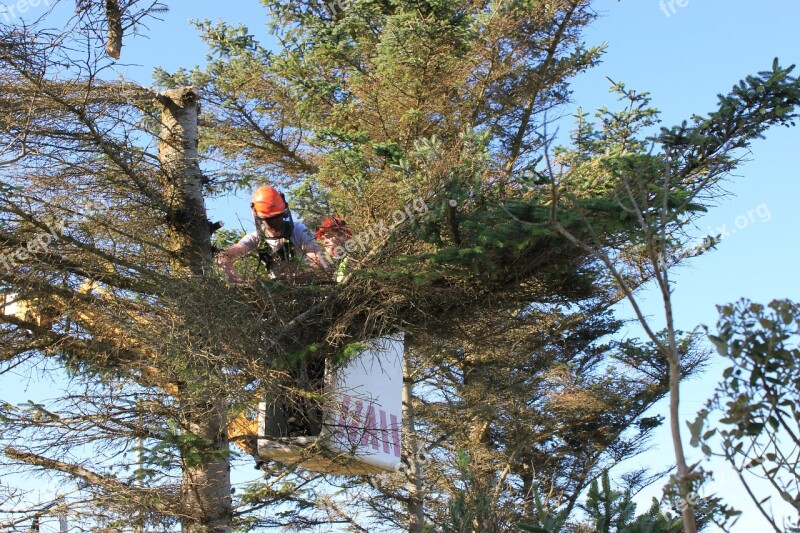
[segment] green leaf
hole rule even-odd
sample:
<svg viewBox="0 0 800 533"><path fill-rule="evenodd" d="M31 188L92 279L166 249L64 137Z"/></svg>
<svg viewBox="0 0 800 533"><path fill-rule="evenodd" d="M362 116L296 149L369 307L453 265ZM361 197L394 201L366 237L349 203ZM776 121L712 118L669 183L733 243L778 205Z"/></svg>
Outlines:
<svg viewBox="0 0 800 533"><path fill-rule="evenodd" d="M758 457L754 458L745 465L745 469L750 469L755 467L758 466L764 462L765 458L763 457Z"/></svg>
<svg viewBox="0 0 800 533"><path fill-rule="evenodd" d="M778 429L780 425L779 421L775 416L771 415L768 417L768 421L773 430L777 430Z"/></svg>
<svg viewBox="0 0 800 533"><path fill-rule="evenodd" d="M686 422L688 428L689 428L691 436L690 445L693 447L697 447L699 443L701 437L700 437L705 421L705 417L699 416L692 422Z"/></svg>
<svg viewBox="0 0 800 533"><path fill-rule="evenodd" d="M723 356L728 354L728 343L721 338L717 336L712 335L708 335L709 340L712 342L717 349L718 353Z"/></svg>

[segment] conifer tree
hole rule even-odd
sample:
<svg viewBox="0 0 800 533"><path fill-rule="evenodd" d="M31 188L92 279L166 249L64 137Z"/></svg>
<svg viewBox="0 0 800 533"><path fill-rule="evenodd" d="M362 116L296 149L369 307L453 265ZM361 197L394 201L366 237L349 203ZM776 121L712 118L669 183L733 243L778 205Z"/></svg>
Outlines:
<svg viewBox="0 0 800 533"><path fill-rule="evenodd" d="M597 251L624 249L633 258L652 258L650 226L623 197L630 171L646 180L669 176L664 194L644 183L630 195L664 203L661 220L680 225L734 162L727 155L769 126L791 120L798 99L796 81L781 67L749 80L708 118L661 133L667 157L647 155L643 140L619 126L649 119L649 111L611 123L605 136L583 127L576 148L563 154L566 180L541 167L548 148L547 113L568 101L570 78L597 63L602 49L583 44L580 31L595 17L588 0L486 2L365 0L333 9L315 0L266 2L281 48L267 51L242 28L200 23L213 57L207 69L158 74L161 94L124 82L101 81L107 54L118 55L123 3L88 3L87 20L112 30L54 42L41 33L9 31L0 37L0 137L12 157L0 164L1 286L18 311L2 316L2 362L8 369L29 360L34 369L66 370L74 376L68 395L55 404L0 405L6 461L59 473L70 482L70 494L52 504L104 527L173 527L200 532L282 525L304 527L332 520L367 529L339 504L358 490L392 496L371 516L414 531L446 521L451 510L479 501L464 528L500 529L543 510L565 524L583 490L606 468L637 451L657 420L640 418L646 409L701 361L690 338L650 334L650 345L603 346L601 339L617 327L606 309L652 276L669 288L663 269L614 272ZM439 461L435 468L414 468L400 488L396 479L347 480L338 494L313 474L271 465L265 483L252 486L235 504L230 497L230 455L226 425L297 361L313 351L340 363L361 341L401 330L408 334L411 422L419 429L407 450L423 448ZM266 181L286 189L306 219L344 212L356 232L355 271L338 287L256 282L253 291L232 287L211 267L211 231L204 199ZM635 372L602 376L612 356ZM213 157L221 170L203 174L200 161ZM678 467L681 495L689 488L686 467ZM460 487L449 482L459 470L468 484ZM669 258L663 235L655 257ZM47 505L30 507L31 521Z"/></svg>
<svg viewBox="0 0 800 533"><path fill-rule="evenodd" d="M19 487L4 507L16 521L40 522L46 509L92 527L169 527L179 523L184 531L230 531L233 514L230 492L230 453L227 439L228 407L253 378L251 361L259 359L248 339L260 338L258 310L233 294L212 275L210 231L197 152L198 93L191 86L158 93L128 83L103 81L100 73L107 64L94 37L70 29L55 40L48 31L35 28L4 28L0 41L3 118L0 132L5 154L17 154L3 161L0 206L1 283L3 300L1 356L3 373L25 364L33 371L71 377L64 395L44 403L17 403L19 399L5 397L0 407L4 463L52 475L54 502L36 502ZM88 58L76 54L75 49L88 50Z"/></svg>

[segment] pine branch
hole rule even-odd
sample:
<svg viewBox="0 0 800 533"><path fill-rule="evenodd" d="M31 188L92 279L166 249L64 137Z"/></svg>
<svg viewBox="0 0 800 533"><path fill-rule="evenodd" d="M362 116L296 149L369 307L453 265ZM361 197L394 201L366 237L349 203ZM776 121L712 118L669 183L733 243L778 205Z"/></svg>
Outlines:
<svg viewBox="0 0 800 533"><path fill-rule="evenodd" d="M162 489L149 489L132 486L109 476L99 474L79 465L56 460L39 455L22 451L8 446L3 452L11 459L48 470L56 470L85 481L114 496L117 501L124 505L128 505L133 502L153 512L168 516L180 516L180 506L174 496L168 494Z"/></svg>

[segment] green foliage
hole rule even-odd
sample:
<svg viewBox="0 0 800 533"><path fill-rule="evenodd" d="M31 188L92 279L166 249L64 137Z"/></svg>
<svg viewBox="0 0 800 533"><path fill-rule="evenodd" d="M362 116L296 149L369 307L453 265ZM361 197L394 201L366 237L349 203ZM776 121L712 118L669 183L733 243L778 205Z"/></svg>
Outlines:
<svg viewBox="0 0 800 533"><path fill-rule="evenodd" d="M795 66L783 68L775 58L771 70L759 72L756 76L748 76L733 88L729 94L719 97L719 108L705 117L693 116L691 127L686 123L667 129L662 129L659 139L668 150L681 156L690 168L692 164L707 158L718 157L730 164L733 160L725 158L733 148L745 148L751 140L761 137L765 130L774 125L793 126L798 114L796 109L800 98L800 86L797 79L791 76Z"/></svg>
<svg viewBox="0 0 800 533"><path fill-rule="evenodd" d="M657 111L651 107L648 94L629 90L621 83L612 83L612 88L627 105L620 111L599 110L597 124L590 122L582 109L577 112L571 147L556 149L557 160L564 167L562 194L564 210L556 212L556 218L570 229L579 221L598 231L604 230L620 238L619 243L658 247L657 254L680 259L705 251L682 249L682 230L713 204L718 192L718 185L740 161L738 150L747 148L751 141L762 136L766 129L774 125L794 125L800 100L800 81L791 75L795 66L781 67L776 58L770 70L746 77L725 96L720 96L718 108L704 117L694 116L691 122L660 130L656 135L645 136L659 120ZM583 240L596 241L598 235L593 235Z"/></svg>
<svg viewBox="0 0 800 533"><path fill-rule="evenodd" d="M612 489L607 471L603 473L599 481L594 479L583 507L588 516L589 526L594 533L677 533L682 531L682 522L680 517L671 516L662 512L658 501L654 498L651 506L644 515L635 516L636 506L633 502L630 491L617 491Z"/></svg>
<svg viewBox="0 0 800 533"><path fill-rule="evenodd" d="M466 533L474 531L487 532L499 531L496 521L498 517L494 513L491 494L488 488L480 484L473 472L470 455L464 450L458 450L455 457L459 488L452 495L448 504L449 512L449 522L441 524L441 532L446 533Z"/></svg>
<svg viewBox="0 0 800 533"><path fill-rule="evenodd" d="M546 507L545 500L540 492L540 488L537 483L533 488L534 509L536 521L532 522L528 521L524 521L516 523L516 528L522 531L537 533L556 533L561 530L569 517L569 509L565 508L555 512Z"/></svg>
<svg viewBox="0 0 800 533"><path fill-rule="evenodd" d="M682 507L691 505L697 518L698 530L703 530L713 523L722 526L739 514L723 505L719 497L701 497L695 493L690 493L690 500L685 502L678 495L666 496L666 502L673 511L663 511L661 502L653 497L651 505L645 513L636 516L636 506L633 502L630 490L619 491L612 488L607 471L602 473L600 480L594 480L582 508L587 513L587 522L582 530L594 533L679 533L684 531L680 512Z"/></svg>
<svg viewBox="0 0 800 533"><path fill-rule="evenodd" d="M796 467L800 443L800 357L800 304L787 300L774 300L767 306L743 300L736 303L719 307L720 316L716 335L708 335L718 352L732 364L725 370L712 398L689 426L692 446L699 446L706 456L721 455L737 470L740 480L751 495L748 482L753 476L764 477L770 481L774 492L765 496L762 492L754 502L769 514L766 502L775 494L800 512L800 476Z"/></svg>
<svg viewBox="0 0 800 533"><path fill-rule="evenodd" d="M357 356L370 346L367 342L359 341L350 343L343 347L343 349L333 356L332 362L336 365L346 365L352 358Z"/></svg>
<svg viewBox="0 0 800 533"><path fill-rule="evenodd" d="M228 458L231 452L227 449L221 449L210 439L201 437L188 431L179 429L175 424L170 424L170 430L161 436L164 446L173 446L179 450L181 454L181 461L188 467L195 467L199 465L211 463Z"/></svg>
<svg viewBox="0 0 800 533"><path fill-rule="evenodd" d="M223 250L228 247L238 242L244 235L243 231L234 229L222 228L214 233L212 240L213 246L219 250Z"/></svg>

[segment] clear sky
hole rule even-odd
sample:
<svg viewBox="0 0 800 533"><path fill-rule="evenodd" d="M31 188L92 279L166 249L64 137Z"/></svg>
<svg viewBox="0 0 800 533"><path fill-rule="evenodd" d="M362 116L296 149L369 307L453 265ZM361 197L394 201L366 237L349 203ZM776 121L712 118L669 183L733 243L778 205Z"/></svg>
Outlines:
<svg viewBox="0 0 800 533"><path fill-rule="evenodd" d="M746 75L770 68L774 56L784 65L800 62L800 3L795 0L744 0L712 1L690 0L600 0L594 4L602 16L585 34L589 44L609 43L603 64L579 77L573 84L574 100L587 112L604 105L614 108L614 97L608 93L607 76L640 91L650 91L654 106L660 108L665 127L714 109L717 93L727 93L733 84ZM800 128L775 128L754 144L749 163L741 166L727 188L732 194L700 222L697 235L728 233L717 250L677 270L674 297L678 327L688 331L700 324L714 326L717 316L715 306L745 297L765 304L775 298L791 298L800 302L800 284L796 281L800 220L800 173L795 159L800 148ZM146 38L126 39L118 72L149 86L151 70L158 65L170 71L203 63L205 48L188 22L192 18L244 23L260 38L266 39L266 11L257 0L216 1L206 0L169 1L170 11L160 21L150 21ZM746 512L734 531L745 533L767 531L767 524L744 500L742 489L722 465L706 466L715 471L718 480L712 489ZM721 367L717 365L705 375L683 385L683 417L691 420L711 393ZM209 206L215 216L236 227L238 217L249 219L246 198L216 201ZM655 450L633 461L630 465L646 464L655 470L670 463L671 447L665 427L654 442ZM660 300L655 293L644 295L648 311L658 323ZM660 490L660 485L641 494L641 511ZM689 449L695 462L701 458L698 452ZM45 8L30 8L29 16ZM666 415L665 403L658 410ZM635 327L629 334L640 335Z"/></svg>

